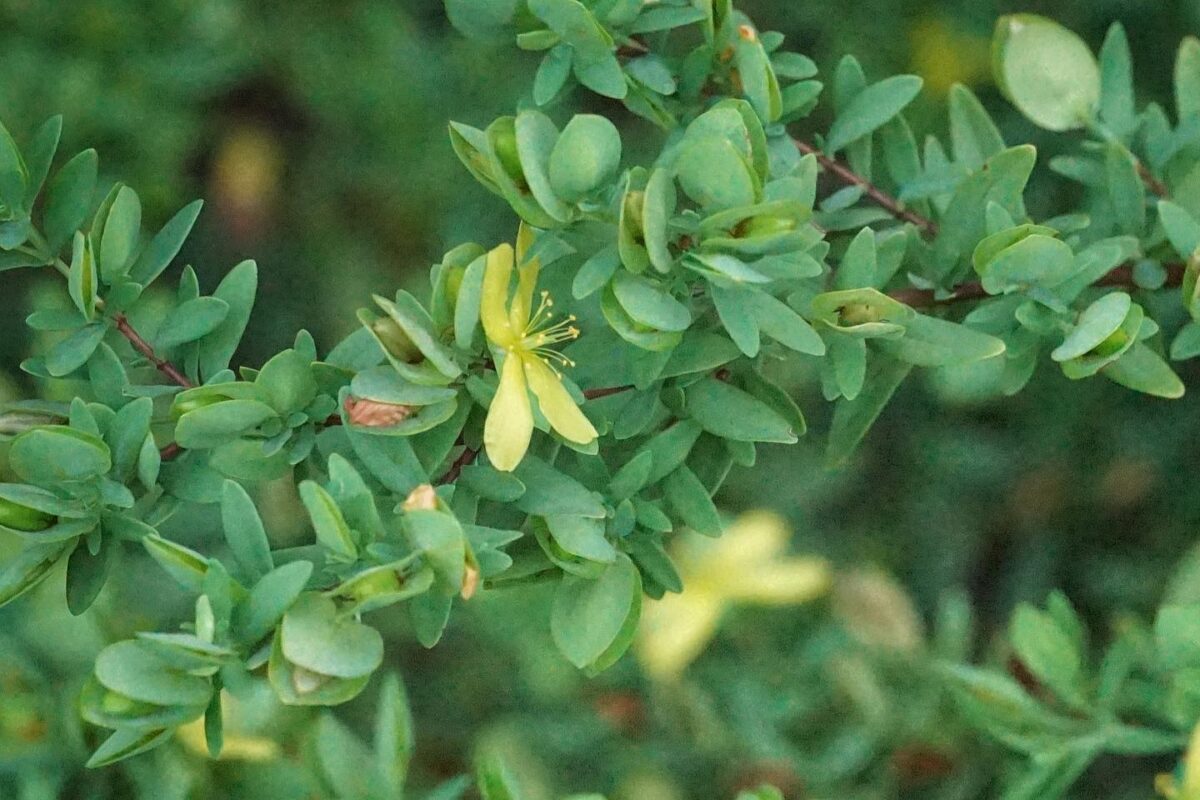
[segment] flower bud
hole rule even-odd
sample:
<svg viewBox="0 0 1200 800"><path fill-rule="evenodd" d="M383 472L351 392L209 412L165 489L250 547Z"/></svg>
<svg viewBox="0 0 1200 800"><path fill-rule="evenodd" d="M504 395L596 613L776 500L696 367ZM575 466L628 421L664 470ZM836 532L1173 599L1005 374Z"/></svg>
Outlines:
<svg viewBox="0 0 1200 800"><path fill-rule="evenodd" d="M473 562L473 559L468 559L463 578L462 588L460 594L463 600L470 600L475 594L479 588L481 576L478 565Z"/></svg>
<svg viewBox="0 0 1200 800"><path fill-rule="evenodd" d="M625 204L625 214L623 218L631 235L639 242L643 239L643 228L642 221L645 202L645 192L640 190L633 190L628 192L624 200Z"/></svg>
<svg viewBox="0 0 1200 800"><path fill-rule="evenodd" d="M421 361L423 357L419 350L399 325L389 317L382 317L371 323L371 328L378 338L383 347L394 357L406 363L415 363Z"/></svg>
<svg viewBox="0 0 1200 800"><path fill-rule="evenodd" d="M492 140L492 146L498 161L510 177L519 184L524 184L524 171L521 165L517 143L514 125L505 125L498 128L496 133Z"/></svg>
<svg viewBox="0 0 1200 800"><path fill-rule="evenodd" d="M412 511L425 510L423 511L435 510L437 506L437 495L432 485L428 484L421 484L412 491L403 503L403 509L406 511Z"/></svg>
<svg viewBox="0 0 1200 800"><path fill-rule="evenodd" d="M57 520L53 515L4 498L0 498L0 526L23 532L36 532L45 530L53 526Z"/></svg>
<svg viewBox="0 0 1200 800"><path fill-rule="evenodd" d="M389 403L347 395L344 404L350 424L366 427L390 427L398 424L409 418L415 411L413 406Z"/></svg>
<svg viewBox="0 0 1200 800"><path fill-rule="evenodd" d="M839 319L842 325L851 326L876 322L882 319L883 314L881 308L865 303L851 303L842 307L839 312Z"/></svg>
<svg viewBox="0 0 1200 800"><path fill-rule="evenodd" d="M0 415L0 436L14 436L37 427L60 424L64 421L64 417L57 416L37 411L17 410L11 410Z"/></svg>
<svg viewBox="0 0 1200 800"><path fill-rule="evenodd" d="M796 221L791 218L772 215L758 215L744 220L738 227L737 234L739 238L766 237L790 232L796 229Z"/></svg>
<svg viewBox="0 0 1200 800"><path fill-rule="evenodd" d="M207 394L175 401L173 405L171 411L173 417L177 420L181 418L189 412L225 401L230 398L216 394Z"/></svg>
<svg viewBox="0 0 1200 800"><path fill-rule="evenodd" d="M1113 355L1122 351L1128 343L1130 338L1124 329L1118 328L1091 351L1095 355L1104 357Z"/></svg>

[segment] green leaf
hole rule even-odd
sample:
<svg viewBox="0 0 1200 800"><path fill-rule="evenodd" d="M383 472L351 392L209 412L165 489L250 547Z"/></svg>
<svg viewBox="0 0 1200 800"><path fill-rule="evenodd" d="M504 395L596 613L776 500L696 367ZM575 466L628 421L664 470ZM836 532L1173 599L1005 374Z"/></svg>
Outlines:
<svg viewBox="0 0 1200 800"><path fill-rule="evenodd" d="M105 767L155 748L172 738L174 734L173 729L147 731L136 728L123 728L115 731L99 746L86 763L87 768L98 768Z"/></svg>
<svg viewBox="0 0 1200 800"><path fill-rule="evenodd" d="M1005 149L1004 142L996 125L973 92L961 84L955 84L950 90L948 98L951 141L956 162L971 171L979 170L987 160Z"/></svg>
<svg viewBox="0 0 1200 800"><path fill-rule="evenodd" d="M655 169L651 173L647 182L643 199L643 209L641 223L643 241L650 261L659 272L669 272L674 261L669 249L669 223L678 203L673 174L666 169Z"/></svg>
<svg viewBox="0 0 1200 800"><path fill-rule="evenodd" d="M1102 369L1101 373L1115 382L1133 390L1159 397L1170 399L1176 399L1183 396L1185 389L1184 385L1180 379L1157 353L1145 344L1136 343L1120 359Z"/></svg>
<svg viewBox="0 0 1200 800"><path fill-rule="evenodd" d="M768 123L778 120L782 113L783 103L778 78L763 45L756 35L752 37L741 35L735 39L733 57L742 86L743 93L763 122Z"/></svg>
<svg viewBox="0 0 1200 800"><path fill-rule="evenodd" d="M706 378L688 387L686 394L686 405L690 414L706 431L720 437L741 441L756 441L794 443L797 437L790 424L772 408L748 393L728 383L711 378Z"/></svg>
<svg viewBox="0 0 1200 800"><path fill-rule="evenodd" d="M157 351L168 351L181 345L201 339L216 330L229 315L230 309L228 303L216 297L199 297L187 301L177 306L167 313L156 334L154 341Z"/></svg>
<svg viewBox="0 0 1200 800"><path fill-rule="evenodd" d="M318 542L335 556L346 561L352 561L357 557L358 549L353 535L339 507L331 495L317 483L308 479L299 484L300 495L314 526Z"/></svg>
<svg viewBox="0 0 1200 800"><path fill-rule="evenodd" d="M877 262L877 249L874 231L869 228L863 228L849 244L833 277L833 287L837 290L864 288L876 288Z"/></svg>
<svg viewBox="0 0 1200 800"><path fill-rule="evenodd" d="M0 608L35 587L50 574L51 570L56 566L69 542L55 542L27 546L14 557L9 559L0 573Z"/></svg>
<svg viewBox="0 0 1200 800"><path fill-rule="evenodd" d="M1059 347L1052 351L1051 359L1061 362L1070 360L1084 355L1096 348L1121 327L1131 309L1132 301L1129 295L1123 292L1113 292L1093 302L1081 315L1077 323Z"/></svg>
<svg viewBox="0 0 1200 800"><path fill-rule="evenodd" d="M753 357L757 355L760 347L760 332L754 299L752 291L732 288L728 289L712 284L711 293L718 316L722 324L735 344L746 356Z"/></svg>
<svg viewBox="0 0 1200 800"><path fill-rule="evenodd" d="M288 349L277 354L265 364L255 379L255 384L263 389L269 403L282 417L305 409L316 398L319 388L316 380L313 375L311 360L294 349Z"/></svg>
<svg viewBox="0 0 1200 800"><path fill-rule="evenodd" d="M1154 629L1158 660L1165 668L1174 670L1200 666L1200 605L1166 605L1158 610Z"/></svg>
<svg viewBox="0 0 1200 800"><path fill-rule="evenodd" d="M203 200L196 200L184 207L172 217L154 237L135 262L129 273L130 279L142 286L148 286L162 274L179 252L184 242L191 231L203 205Z"/></svg>
<svg viewBox="0 0 1200 800"><path fill-rule="evenodd" d="M87 320L94 319L98 293L98 279L90 240L81 233L75 233L73 255L68 275L68 291L75 305Z"/></svg>
<svg viewBox="0 0 1200 800"><path fill-rule="evenodd" d="M319 675L346 678L355 678L369 675L381 666L383 655L383 640L375 629L350 619L340 618L333 601L321 595L309 594L301 597L284 616L279 632L283 654L289 662Z"/></svg>
<svg viewBox="0 0 1200 800"><path fill-rule="evenodd" d="M235 399L200 407L185 413L180 419L176 428L175 441L185 449L209 449L233 440L257 428L277 414L271 407L257 400Z"/></svg>
<svg viewBox="0 0 1200 800"><path fill-rule="evenodd" d="M662 331L675 332L686 330L691 322L691 313L687 307L654 281L625 271L620 271L614 277L612 285L614 294L624 310L634 322Z"/></svg>
<svg viewBox="0 0 1200 800"><path fill-rule="evenodd" d="M86 541L80 541L68 558L66 582L66 598L68 610L75 616L83 614L93 603L102 589L107 578L115 549L115 543L109 536L101 540L100 551L94 555L90 552Z"/></svg>
<svg viewBox="0 0 1200 800"><path fill-rule="evenodd" d="M97 436L64 426L45 426L22 433L12 441L8 454L9 468L23 480L36 485L49 486L62 482L87 480L107 473L113 467L108 446Z"/></svg>
<svg viewBox="0 0 1200 800"><path fill-rule="evenodd" d="M1178 51L1174 69L1175 96L1177 117L1180 122L1200 113L1200 38L1190 35L1183 38Z"/></svg>
<svg viewBox="0 0 1200 800"><path fill-rule="evenodd" d="M563 130L553 147L548 163L549 183L557 196L568 202L579 201L611 180L619 167L622 149L620 135L614 125L605 117L589 114L581 114L573 117Z"/></svg>
<svg viewBox="0 0 1200 800"><path fill-rule="evenodd" d="M246 490L236 482L227 480L224 484L221 507L221 511L225 538L244 573L253 581L257 581L274 569L269 540L255 505Z"/></svg>
<svg viewBox="0 0 1200 800"><path fill-rule="evenodd" d="M1188 323L1181 328L1171 343L1170 356L1171 360L1187 360L1200 355L1200 323L1192 322Z"/></svg>
<svg viewBox="0 0 1200 800"><path fill-rule="evenodd" d="M253 261L243 261L229 272L214 291L213 297L223 301L228 305L229 311L219 326L201 341L199 356L199 375L205 380L228 368L244 333L253 306L257 288L257 267Z"/></svg>
<svg viewBox="0 0 1200 800"><path fill-rule="evenodd" d="M263 575L254 585L247 598L236 607L233 618L234 629L241 640L251 646L260 642L277 624L303 591L313 571L313 562L301 560L280 566Z"/></svg>
<svg viewBox="0 0 1200 800"><path fill-rule="evenodd" d="M118 191L108 211L101 235L99 257L101 277L106 284L112 284L127 273L139 243L141 223L141 203L135 191L127 186L122 186Z"/></svg>
<svg viewBox="0 0 1200 800"><path fill-rule="evenodd" d="M605 526L602 520L566 515L550 515L545 518L546 525L555 543L569 554L586 560L611 564L617 557L617 551L604 535Z"/></svg>
<svg viewBox="0 0 1200 800"><path fill-rule="evenodd" d="M84 365L97 350L108 330L108 326L101 323L93 323L82 327L55 345L44 357L45 370L53 377L65 377Z"/></svg>
<svg viewBox="0 0 1200 800"><path fill-rule="evenodd" d="M108 646L96 657L95 674L101 684L112 691L138 701L166 706L175 705L206 706L213 690L209 680L174 670L157 658L141 643L127 640Z"/></svg>
<svg viewBox="0 0 1200 800"><path fill-rule="evenodd" d="M840 466L845 464L911 369L911 364L886 358L874 358L871 364L861 393L853 400L839 400L836 404L825 457L831 466Z"/></svg>
<svg viewBox="0 0 1200 800"><path fill-rule="evenodd" d="M1107 179L1106 184L1109 200L1113 207L1119 231L1136 236L1140 234L1145 225L1146 218L1145 187L1138 173L1134 156L1120 144L1116 142L1110 142L1106 148L1105 165Z"/></svg>
<svg viewBox="0 0 1200 800"><path fill-rule="evenodd" d="M433 570L443 588L450 594L457 594L462 590L467 556L465 533L458 521L452 514L437 510L410 510L405 513L403 520L404 528L413 544Z"/></svg>
<svg viewBox="0 0 1200 800"><path fill-rule="evenodd" d="M1100 117L1109 128L1121 138L1131 134L1137 125L1132 58L1126 33L1120 22L1114 22L1109 28L1100 52L1099 61L1101 84L1099 107Z"/></svg>
<svg viewBox="0 0 1200 800"><path fill-rule="evenodd" d="M409 766L414 750L413 718L404 686L398 674L393 671L386 676L381 687L374 733L374 753L376 768L383 778L392 796L400 797L406 781Z"/></svg>
<svg viewBox="0 0 1200 800"><path fill-rule="evenodd" d="M534 198L549 215L560 222L569 221L571 212L565 201L569 198L555 190L552 155L556 150L556 144L562 140L558 129L547 115L535 110L525 110L518 113L514 122L517 150L525 180Z"/></svg>
<svg viewBox="0 0 1200 800"><path fill-rule="evenodd" d="M1065 700L1077 706L1085 701L1079 687L1082 669L1082 656L1076 643L1058 624L1052 617L1028 604L1020 604L1014 612L1010 624L1010 636L1014 647L1023 664L1048 687Z"/></svg>
<svg viewBox="0 0 1200 800"><path fill-rule="evenodd" d="M63 119L61 115L57 115L47 120L35 133L28 149L26 161L28 180L23 205L24 209L32 209L36 199L42 188L50 169L60 141Z"/></svg>
<svg viewBox="0 0 1200 800"><path fill-rule="evenodd" d="M1021 289L1033 286L1052 288L1070 277L1075 265L1075 258L1070 246L1058 239L1039 233L1034 233L1003 249L995 257L976 267L981 276L984 289L990 294L998 294L1015 289Z"/></svg>
<svg viewBox="0 0 1200 800"><path fill-rule="evenodd" d="M684 463L703 430L699 422L693 419L686 419L678 422L656 435L639 448L638 454L649 452L652 458L652 467L644 485L650 486L661 480Z"/></svg>
<svg viewBox="0 0 1200 800"><path fill-rule="evenodd" d="M725 137L713 135L694 137L689 135L678 156L675 167L680 185L688 196L708 212L754 204L759 198L761 188L758 178L746 157Z"/></svg>
<svg viewBox="0 0 1200 800"><path fill-rule="evenodd" d="M585 261L576 273L572 283L572 296L576 299L583 299L607 285L621 263L620 254L617 247L611 245L599 250Z"/></svg>
<svg viewBox="0 0 1200 800"><path fill-rule="evenodd" d="M514 779L505 765L499 758L492 757L481 760L476 771L476 778L478 787L482 800L523 800L522 795L516 787Z"/></svg>
<svg viewBox="0 0 1200 800"><path fill-rule="evenodd" d="M783 302L772 296L759 292L755 292L750 295L758 328L764 334L797 352L818 356L824 355L826 348L821 338L808 322Z"/></svg>
<svg viewBox="0 0 1200 800"><path fill-rule="evenodd" d="M1018 14L1001 17L997 22L993 40L993 71L997 84L1008 99L1028 118L1039 126L1052 131L1062 131L1083 127L1089 120L1100 100L1100 68L1086 43L1070 30L1049 19L1031 14Z"/></svg>
<svg viewBox="0 0 1200 800"><path fill-rule="evenodd" d="M1005 352L1004 340L949 321L923 315L917 315L906 323L903 338L877 340L876 345L880 350L894 358L919 366L931 367L968 364L999 356Z"/></svg>
<svg viewBox="0 0 1200 800"><path fill-rule="evenodd" d="M42 214L42 230L52 251L57 254L86 220L96 186L98 170L98 157L95 150L90 149L77 154L59 170L49 184Z"/></svg>
<svg viewBox="0 0 1200 800"><path fill-rule="evenodd" d="M6 128L0 124L0 204L11 210L17 210L22 208L28 180L28 173L18 147Z"/></svg>
<svg viewBox="0 0 1200 800"><path fill-rule="evenodd" d="M627 556L621 554L598 578L591 580L574 575L565 575L556 590L551 615L551 631L556 645L571 663L582 669L596 662L618 638L628 619L638 606L642 589L639 572Z"/></svg>
<svg viewBox="0 0 1200 800"><path fill-rule="evenodd" d="M911 75L900 75L885 79L862 90L838 115L830 129L826 142L826 151L832 155L847 145L873 132L901 112L919 93L923 83L921 78Z"/></svg>
<svg viewBox="0 0 1200 800"><path fill-rule="evenodd" d="M169 576L186 589L196 592L202 591L209 566L207 559L190 549L156 535L149 535L142 539L142 544L150 555Z"/></svg>
<svg viewBox="0 0 1200 800"><path fill-rule="evenodd" d="M698 477L686 466L682 466L664 478L663 488L666 498L682 522L697 532L707 536L720 536L723 528L719 514L708 491Z"/></svg>
<svg viewBox="0 0 1200 800"><path fill-rule="evenodd" d="M559 44L549 50L543 58L535 75L533 87L533 97L536 104L542 106L548 105L562 89L570 75L572 64L573 49L568 45L564 44Z"/></svg>
<svg viewBox="0 0 1200 800"><path fill-rule="evenodd" d="M599 495L589 490L576 480L536 457L528 454L512 473L526 487L526 491L514 503L516 507L528 514L543 516L562 515L575 515L597 519L606 517L606 511Z"/></svg>
<svg viewBox="0 0 1200 800"><path fill-rule="evenodd" d="M1200 223L1183 207L1175 203L1165 200L1160 200L1157 206L1160 220L1173 247L1182 258L1189 258L1200 246Z"/></svg>
<svg viewBox="0 0 1200 800"><path fill-rule="evenodd" d="M144 443L150 435L154 404L152 398L144 397L132 401L123 406L112 419L105 436L111 447L114 475L119 479L124 481L132 475L139 460Z"/></svg>

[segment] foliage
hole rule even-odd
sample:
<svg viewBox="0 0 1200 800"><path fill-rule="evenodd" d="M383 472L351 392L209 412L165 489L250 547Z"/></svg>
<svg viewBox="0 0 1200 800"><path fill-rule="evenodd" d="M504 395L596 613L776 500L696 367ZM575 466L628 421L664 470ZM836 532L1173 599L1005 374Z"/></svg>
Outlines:
<svg viewBox="0 0 1200 800"><path fill-rule="evenodd" d="M751 469L772 444L793 444L808 428L787 376L805 369L832 407L826 460L845 464L913 368L930 369L964 395L1017 395L1047 356L1070 381L1101 377L1151 397L1180 398L1185 386L1169 364L1200 355L1200 211L1191 186L1200 170L1200 43L1187 38L1178 52L1173 118L1157 104L1137 108L1126 34L1114 25L1098 57L1069 30L1036 15L1006 16L997 23L992 64L999 88L1031 122L1051 132L1080 131L1078 147L1048 165L1080 186L1081 202L1035 222L1024 195L1039 158L1033 144L1010 145L972 91L949 88L949 150L934 136L919 147L904 114L923 86L913 74L871 80L850 56L822 83L815 63L725 3L447 0L448 17L468 35L509 37L541 58L529 99L482 128L452 122L449 140L467 171L520 219L513 245L459 244L432 269L426 301L403 288L357 313L361 327L324 353L306 330L258 368L232 366L254 306L260 277L254 261L237 264L207 296L190 265L169 290L160 288L201 211L195 202L144 233L140 195L118 182L96 207L96 151L56 160L62 121L53 117L21 145L0 128L0 270L47 269L62 273L70 304L36 311L26 323L53 343L21 366L41 382L65 381L74 399L14 402L0 420L12 482L0 484L0 531L22 543L0 572L0 603L18 599L64 565L67 609L83 615L110 581L124 552L140 549L195 603L175 629L107 643L78 693L82 719L112 731L88 761L100 768L155 749L177 733L216 756L224 748L226 707L265 690L285 706L337 706L359 697L383 665L385 620L402 609L422 646L440 642L456 598L539 583L551 586L550 634L565 660L592 677L614 667L635 640L653 678L672 686L733 602L803 603L830 588L825 562L782 558L781 528L759 519L719 544L673 543L684 530L715 538L726 527L713 499L735 467ZM874 669L923 698L923 712L973 729L1020 756L995 787L1006 798L1062 796L1099 755L1179 754L1198 720L1195 569L1187 560L1150 625L1131 619L1094 656L1084 622L1063 594L1016 607L1008 629L1012 668L970 666L970 616L952 598L944 599L930 647L895 587L872 573L850 574L836 583L831 601L872 666L843 662L860 693L876 689ZM412 746L410 715L398 678L383 682L372 749L327 713L312 728L313 764L276 777L302 794L378 798L402 793ZM623 134L604 114L551 115L583 91L604 97L661 130L659 150L633 165ZM316 539L295 547L272 544L261 492L282 480L295 486ZM173 517L196 505L220 517L226 547L204 553L167 534ZM485 757L477 781L483 798L516 797L504 767ZM824 135L792 138L821 98L827 81L834 115ZM1187 797L1195 788L1190 769L1158 783L1167 796ZM40 697L16 656L13 682L35 707ZM230 749L250 753L270 743L229 736ZM455 778L429 796L459 797L467 785ZM979 790L971 775L942 796ZM141 792L172 768L166 755Z"/></svg>

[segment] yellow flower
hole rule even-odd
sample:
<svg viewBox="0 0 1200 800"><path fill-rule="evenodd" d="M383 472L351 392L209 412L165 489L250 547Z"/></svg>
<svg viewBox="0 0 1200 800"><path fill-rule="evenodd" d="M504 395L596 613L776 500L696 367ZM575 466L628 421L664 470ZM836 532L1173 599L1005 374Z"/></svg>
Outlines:
<svg viewBox="0 0 1200 800"><path fill-rule="evenodd" d="M516 254L507 242L489 252L486 259L480 315L487 339L504 354L500 370L500 382L485 423L484 442L488 458L496 469L509 472L518 465L528 449L534 425L529 391L537 398L539 409L551 427L568 441L587 445L596 438L597 432L563 385L561 375L551 364L570 366L573 362L548 346L576 338L580 332L572 324L574 316L552 323L552 299L543 290L538 307L533 310L533 298L540 266L538 258L525 260L524 255L532 241L532 231L523 225L518 233ZM515 261L519 263L516 293L509 302L511 278Z"/></svg>
<svg viewBox="0 0 1200 800"><path fill-rule="evenodd" d="M282 746L272 739L242 731L240 705L228 692L222 691L221 700L224 709L225 731L222 750L219 756L219 760L235 760L261 762L277 760L282 754ZM201 717L179 728L176 735L185 748L195 754L206 758L209 756L204 726L204 719Z"/></svg>
<svg viewBox="0 0 1200 800"><path fill-rule="evenodd" d="M1187 751L1176 775L1166 773L1158 775L1155 782L1155 787L1158 793L1169 800L1200 800L1200 725L1197 725L1192 734Z"/></svg>
<svg viewBox="0 0 1200 800"><path fill-rule="evenodd" d="M947 18L936 16L926 16L917 21L909 30L912 70L925 80L924 89L938 95L945 95L956 82L970 86L982 84L990 79L991 61L989 41L987 37L960 30Z"/></svg>
<svg viewBox="0 0 1200 800"><path fill-rule="evenodd" d="M696 658L715 635L724 611L738 602L780 606L803 603L825 594L830 584L830 569L824 558L785 556L789 535L785 521L773 512L759 511L743 514L716 540L692 534L681 540L674 557L684 584L684 591L644 605L636 649L646 671L657 679L674 679Z"/></svg>

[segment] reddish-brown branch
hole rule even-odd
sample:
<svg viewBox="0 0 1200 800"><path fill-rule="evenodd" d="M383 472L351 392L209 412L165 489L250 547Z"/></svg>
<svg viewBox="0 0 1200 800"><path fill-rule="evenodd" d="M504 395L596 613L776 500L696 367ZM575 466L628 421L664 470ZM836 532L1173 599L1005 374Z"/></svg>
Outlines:
<svg viewBox="0 0 1200 800"><path fill-rule="evenodd" d="M446 472L437 482L440 485L449 484L455 482L459 477L464 468L472 463L478 455L479 451L470 447L465 447L463 451L454 461Z"/></svg>
<svg viewBox="0 0 1200 800"><path fill-rule="evenodd" d="M958 285L950 294L938 296L934 290L914 288L896 289L888 294L894 299L915 308L926 308L966 301L983 299L989 296L978 281L971 281ZM1108 272L1093 284L1099 286L1134 288L1136 285L1133 278L1134 264L1125 263ZM1176 261L1162 264L1167 273L1164 286L1178 286L1182 283L1185 265Z"/></svg>
<svg viewBox="0 0 1200 800"><path fill-rule="evenodd" d="M179 386L185 388L193 388L195 384L190 380L176 367L168 361L159 357L154 351L151 345L133 328L124 314L117 314L114 318L116 329L128 340L135 350L143 356L161 372Z"/></svg>
<svg viewBox="0 0 1200 800"><path fill-rule="evenodd" d="M1163 199L1168 199L1170 195L1168 187L1149 170L1141 160L1135 160L1135 165L1137 173L1144 184L1152 193Z"/></svg>
<svg viewBox="0 0 1200 800"><path fill-rule="evenodd" d="M837 160L825 154L805 141L794 139L794 143L801 153L814 155L822 168L843 183L862 188L866 196L898 220L913 224L926 236L936 236L938 228L935 222L905 207L901 201L884 191Z"/></svg>
<svg viewBox="0 0 1200 800"><path fill-rule="evenodd" d="M622 385L622 386L598 388L585 390L583 392L585 399L590 400L597 399L625 392L633 389L634 387L630 385Z"/></svg>

